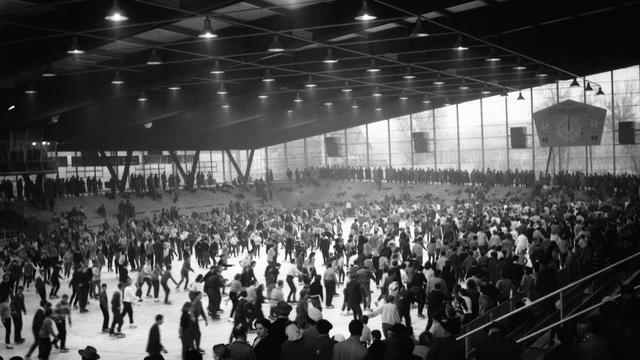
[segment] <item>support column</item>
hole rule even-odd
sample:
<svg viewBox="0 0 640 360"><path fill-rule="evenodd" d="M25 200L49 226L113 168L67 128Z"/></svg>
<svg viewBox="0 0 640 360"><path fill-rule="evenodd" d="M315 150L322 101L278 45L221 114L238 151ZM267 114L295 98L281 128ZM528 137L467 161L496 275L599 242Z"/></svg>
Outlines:
<svg viewBox="0 0 640 360"><path fill-rule="evenodd" d="M266 170L269 170L269 162L268 151L268 147L266 147L264 148L265 158L265 162ZM266 179L266 174L265 176L265 181Z"/></svg>
<svg viewBox="0 0 640 360"><path fill-rule="evenodd" d="M247 185L249 181L250 171L252 164L253 159L255 151L255 149L251 149L248 156L247 165L245 173L243 179L244 179L244 183L245 187Z"/></svg>
<svg viewBox="0 0 640 360"><path fill-rule="evenodd" d="M131 150L127 150L126 155L125 162L125 166L124 168L122 177L120 181L120 192L124 192L126 188L126 184L129 173L132 155L133 151Z"/></svg>
<svg viewBox="0 0 640 360"><path fill-rule="evenodd" d="M434 170L437 170L438 167L437 162L437 143L436 128L435 109L432 109L432 113L433 141L434 164Z"/></svg>
<svg viewBox="0 0 640 360"><path fill-rule="evenodd" d="M410 126L410 144L411 150L410 148L411 154L411 167L413 171L415 167L414 150L414 144L413 131L413 127L412 114L409 114Z"/></svg>
<svg viewBox="0 0 640 360"><path fill-rule="evenodd" d="M534 181L536 177L536 166L535 145L535 128L534 123L533 116L531 116L531 132L532 142L531 140L532 148L532 168L534 177ZM530 105L531 115L533 115L533 88L530 88Z"/></svg>
<svg viewBox="0 0 640 360"><path fill-rule="evenodd" d="M585 176L589 174L589 146L585 144ZM586 77L582 77L583 83L583 87L582 85L583 93L583 102L585 105L587 101L586 90L585 92Z"/></svg>
<svg viewBox="0 0 640 360"><path fill-rule="evenodd" d="M193 187L194 177L198 159L199 157L199 150L195 152L194 158L191 165L190 173L186 173L180 162L174 150L170 150L169 153L170 157L174 163L178 171L183 178L185 182L185 190L191 190Z"/></svg>
<svg viewBox="0 0 640 360"><path fill-rule="evenodd" d="M509 119L508 112L508 96L504 96L505 104L505 120L506 132L505 136L506 140L506 154L507 170L510 170L510 165L509 146L509 137L510 133L509 128L509 122L508 117Z"/></svg>
<svg viewBox="0 0 640 360"><path fill-rule="evenodd" d="M232 155L230 151L231 150L225 150L226 153L231 163L235 169L237 173L239 178L242 180L244 176L235 159Z"/></svg>
<svg viewBox="0 0 640 360"><path fill-rule="evenodd" d="M323 140L325 149L324 154L324 166L328 166L327 162L326 139L326 133L324 133L323 136Z"/></svg>
<svg viewBox="0 0 640 360"><path fill-rule="evenodd" d="M480 98L480 115L481 135L481 149L482 169L483 174L484 172L486 167L485 166L485 153L484 132L484 126L483 105L483 100L484 99Z"/></svg>
<svg viewBox="0 0 640 360"><path fill-rule="evenodd" d="M223 151L221 151L222 159L222 163L223 179L223 183L226 182L226 174L225 157L225 152Z"/></svg>
<svg viewBox="0 0 640 360"><path fill-rule="evenodd" d="M285 169L289 170L288 153L287 144L285 141L283 144L284 151L285 167Z"/></svg>
<svg viewBox="0 0 640 360"><path fill-rule="evenodd" d="M347 167L349 166L348 145L347 129L344 129L345 149L345 164Z"/></svg>
<svg viewBox="0 0 640 360"><path fill-rule="evenodd" d="M613 71L610 71L611 86L610 90L611 96L611 117L612 125L611 129L612 133L612 145L613 175L616 175L616 130L615 132L616 127L615 118L615 108L614 85L614 80Z"/></svg>
<svg viewBox="0 0 640 360"><path fill-rule="evenodd" d="M390 169L392 167L391 154L391 145L390 126L390 119L387 119L387 126L388 144L388 159Z"/></svg>
<svg viewBox="0 0 640 360"><path fill-rule="evenodd" d="M308 168L308 159L307 142L307 137L303 138L304 156L304 164L305 168Z"/></svg>
<svg viewBox="0 0 640 360"><path fill-rule="evenodd" d="M367 168L370 168L370 163L369 144L369 138L368 127L368 123L365 123L365 135L366 153L366 162Z"/></svg>
<svg viewBox="0 0 640 360"><path fill-rule="evenodd" d="M460 136L459 115L459 106L460 105L456 104L456 116L457 136L457 164L458 170L461 170L461 159L460 140Z"/></svg>

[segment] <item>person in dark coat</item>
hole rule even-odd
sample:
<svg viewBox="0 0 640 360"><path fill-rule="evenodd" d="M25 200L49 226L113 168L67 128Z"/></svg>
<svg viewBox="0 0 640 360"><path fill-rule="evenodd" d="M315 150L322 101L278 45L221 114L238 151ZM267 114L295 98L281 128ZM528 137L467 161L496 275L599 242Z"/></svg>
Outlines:
<svg viewBox="0 0 640 360"><path fill-rule="evenodd" d="M253 346L257 360L277 360L277 355L279 351L279 346L277 346L274 340L274 336L270 333L271 323L266 319L258 319L255 323L255 328L258 336L254 339Z"/></svg>
<svg viewBox="0 0 640 360"><path fill-rule="evenodd" d="M162 360L164 359L161 353L167 353L166 349L165 349L161 343L160 336L160 332L159 328L163 323L163 314L158 314L155 318L155 322L152 326L150 330L149 335L146 351L149 355L145 360Z"/></svg>
<svg viewBox="0 0 640 360"><path fill-rule="evenodd" d="M317 338L316 345L314 352L318 360L332 360L333 349L337 341L329 337L329 332L333 327L331 323L327 320L321 319L316 323L316 327L319 334Z"/></svg>
<svg viewBox="0 0 640 360"><path fill-rule="evenodd" d="M516 344L513 340L507 339L505 335L505 332L500 323L492 322L487 328L488 337L483 341L480 344L477 349L476 356L476 360L513 360L520 359L520 352Z"/></svg>
<svg viewBox="0 0 640 360"><path fill-rule="evenodd" d="M289 315L292 310L291 305L284 301L279 301L276 307L275 311L278 317L271 325L269 330L278 349L278 354L279 356L280 346L287 340L287 336L285 330L287 326L291 321L289 319Z"/></svg>

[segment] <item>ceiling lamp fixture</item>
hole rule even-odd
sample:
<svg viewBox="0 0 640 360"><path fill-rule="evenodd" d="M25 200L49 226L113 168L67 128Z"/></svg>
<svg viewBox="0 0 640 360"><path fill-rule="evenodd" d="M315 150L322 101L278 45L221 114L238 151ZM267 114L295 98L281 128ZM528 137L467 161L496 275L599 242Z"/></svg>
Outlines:
<svg viewBox="0 0 640 360"><path fill-rule="evenodd" d="M570 87L576 88L574 87L580 87L580 85L575 77L574 76L572 83L571 81Z"/></svg>
<svg viewBox="0 0 640 360"><path fill-rule="evenodd" d="M333 104L333 102L327 101L328 102L324 102L324 105L329 107L330 106L334 105Z"/></svg>
<svg viewBox="0 0 640 360"><path fill-rule="evenodd" d="M466 79L463 78L461 81L460 85L458 87L459 90L468 90L469 88L469 87L466 83Z"/></svg>
<svg viewBox="0 0 640 360"><path fill-rule="evenodd" d="M381 97L382 95L382 94L377 86L376 86L372 94L372 96L377 97Z"/></svg>
<svg viewBox="0 0 640 360"><path fill-rule="evenodd" d="M119 70L116 70L114 77L111 82L111 84L116 85L121 85L125 83L125 82L122 76L121 75Z"/></svg>
<svg viewBox="0 0 640 360"><path fill-rule="evenodd" d="M263 82L271 82L275 81L275 80L271 74L270 69L267 68L265 71L265 73L262 79Z"/></svg>
<svg viewBox="0 0 640 360"><path fill-rule="evenodd" d="M359 108L359 104L358 104L357 100L354 99L351 105L351 108L355 109Z"/></svg>
<svg viewBox="0 0 640 360"><path fill-rule="evenodd" d="M153 122L148 122L144 124L144 128L147 129L148 129L152 128L153 124Z"/></svg>
<svg viewBox="0 0 640 360"><path fill-rule="evenodd" d="M72 43L70 48L67 52L68 54L77 55L84 54L84 50L81 50L78 44L78 40L77 37L74 36L72 40Z"/></svg>
<svg viewBox="0 0 640 360"><path fill-rule="evenodd" d="M436 75L436 79L433 82L434 85L441 85L445 84L441 77L441 73L437 73Z"/></svg>
<svg viewBox="0 0 640 360"><path fill-rule="evenodd" d="M149 58L146 63L148 65L158 65L162 64L162 60L157 53L156 47L151 50L151 54Z"/></svg>
<svg viewBox="0 0 640 360"><path fill-rule="evenodd" d="M296 95L296 96L293 101L297 103L300 103L304 101L300 95L299 91Z"/></svg>
<svg viewBox="0 0 640 360"><path fill-rule="evenodd" d="M342 92L347 93L352 92L352 88L350 88L348 83L349 82L345 81L344 86L341 90Z"/></svg>
<svg viewBox="0 0 640 360"><path fill-rule="evenodd" d="M175 84L173 84L167 88L170 90L175 91L181 90L181 87L177 84L173 83Z"/></svg>
<svg viewBox="0 0 640 360"><path fill-rule="evenodd" d="M269 46L267 50L270 52L280 52L284 51L284 48L282 44L281 44L277 35L274 35L273 38L272 42Z"/></svg>
<svg viewBox="0 0 640 360"><path fill-rule="evenodd" d="M543 78L548 76L548 74L543 71L542 66L535 75L535 76L539 78Z"/></svg>
<svg viewBox="0 0 640 360"><path fill-rule="evenodd" d="M491 93L491 91L489 89L488 85L485 83L480 93L483 95L487 95Z"/></svg>
<svg viewBox="0 0 640 360"><path fill-rule="evenodd" d="M468 50L468 47L463 44L461 35L458 35L457 38L455 45L452 48L452 50L459 51L463 51Z"/></svg>
<svg viewBox="0 0 640 360"><path fill-rule="evenodd" d="M361 9L358 11L355 17L355 20L362 21L368 21L377 19L377 18L371 11L368 7L368 2L365 0L363 0Z"/></svg>
<svg viewBox="0 0 640 360"><path fill-rule="evenodd" d="M431 103L431 100L430 100L428 95L426 93L422 101L423 104L427 104Z"/></svg>
<svg viewBox="0 0 640 360"><path fill-rule="evenodd" d="M525 100L525 99L521 91L520 91L518 96L517 99L519 101Z"/></svg>
<svg viewBox="0 0 640 360"><path fill-rule="evenodd" d="M211 74L218 75L224 74L224 70L220 67L219 59L215 59L213 68L212 69L210 72Z"/></svg>
<svg viewBox="0 0 640 360"><path fill-rule="evenodd" d="M490 62L497 62L501 61L501 58L497 56L494 48L492 47L490 50L489 55L485 60L485 61Z"/></svg>
<svg viewBox="0 0 640 360"><path fill-rule="evenodd" d="M450 101L448 97L445 97L444 101L443 106L449 106L451 105Z"/></svg>
<svg viewBox="0 0 640 360"><path fill-rule="evenodd" d="M520 57L518 57L516 63L512 68L513 70L522 71L520 70L525 70L527 67L523 65L522 66L522 61Z"/></svg>
<svg viewBox="0 0 640 360"><path fill-rule="evenodd" d="M405 75L404 73L403 78L407 80L414 79L415 77L416 76L412 74L411 69L412 68L408 67L406 69Z"/></svg>
<svg viewBox="0 0 640 360"><path fill-rule="evenodd" d="M113 5L107 16L105 16L105 19L112 22L120 22L125 21L129 19L120 8L117 0L113 0Z"/></svg>
<svg viewBox="0 0 640 360"><path fill-rule="evenodd" d="M313 88L317 86L317 84L313 82L313 79L311 75L309 75L308 79L304 86L308 88Z"/></svg>
<svg viewBox="0 0 640 360"><path fill-rule="evenodd" d="M56 75L56 74L53 70L51 65L50 63L46 65L42 73L42 76L45 77L55 77Z"/></svg>
<svg viewBox="0 0 640 360"><path fill-rule="evenodd" d="M220 106L224 109L228 109L232 106L227 102L224 103Z"/></svg>
<svg viewBox="0 0 640 360"><path fill-rule="evenodd" d="M224 83L221 83L217 91L217 94L220 95L226 95L228 93L224 85Z"/></svg>
<svg viewBox="0 0 640 360"><path fill-rule="evenodd" d="M604 93L601 86L599 86L599 88L597 92L596 91L596 96L603 96L604 94Z"/></svg>
<svg viewBox="0 0 640 360"><path fill-rule="evenodd" d="M209 17L205 17L204 21L203 28L198 36L200 38L206 39L210 39L217 38L218 36L213 29Z"/></svg>
<svg viewBox="0 0 640 360"><path fill-rule="evenodd" d="M339 61L333 54L332 48L328 48L327 53L323 61L323 63L329 64L333 64L338 62Z"/></svg>
<svg viewBox="0 0 640 360"><path fill-rule="evenodd" d="M258 95L258 98L261 99L267 99L268 97L268 95L266 94L262 94Z"/></svg>
<svg viewBox="0 0 640 360"><path fill-rule="evenodd" d="M589 81L587 81L584 91L586 92L593 91L593 89Z"/></svg>
<svg viewBox="0 0 640 360"><path fill-rule="evenodd" d="M408 96L407 96L405 91L404 90L399 98L399 100L406 101L404 100L408 100Z"/></svg>
<svg viewBox="0 0 640 360"><path fill-rule="evenodd" d="M411 37L424 37L429 36L429 34L426 30L426 28L420 17L418 17L416 21L416 23L411 33L410 34Z"/></svg>
<svg viewBox="0 0 640 360"><path fill-rule="evenodd" d="M137 101L141 102L145 102L148 101L148 98L145 91L142 91L139 95L137 99Z"/></svg>
<svg viewBox="0 0 640 360"><path fill-rule="evenodd" d="M365 70L368 72L373 73L378 72L381 70L376 65L375 59L372 59L370 63L370 66Z"/></svg>
<svg viewBox="0 0 640 360"><path fill-rule="evenodd" d="M376 106L375 111L382 111L383 110L382 107L377 107Z"/></svg>
<svg viewBox="0 0 640 360"><path fill-rule="evenodd" d="M34 84L30 84L25 90L24 93L27 94L31 95L32 94L36 94L37 92L37 91L33 85Z"/></svg>

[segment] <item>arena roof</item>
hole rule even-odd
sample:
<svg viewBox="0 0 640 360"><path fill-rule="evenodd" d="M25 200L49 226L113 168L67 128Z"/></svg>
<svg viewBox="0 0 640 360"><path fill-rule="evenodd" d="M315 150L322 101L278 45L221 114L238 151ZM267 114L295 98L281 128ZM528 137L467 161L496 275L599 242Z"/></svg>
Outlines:
<svg viewBox="0 0 640 360"><path fill-rule="evenodd" d="M639 63L640 48L633 45L632 35L640 15L640 1L442 0L426 1L404 0L218 0L5 0L0 2L0 92L3 134L11 130L42 129L47 140L59 143L64 150L248 149L261 147L428 109L576 77L583 87L586 83L582 76ZM115 6L127 20L106 19ZM376 19L355 18L366 13ZM210 30L209 38L201 37L203 30ZM461 44L468 50L453 49Z"/></svg>

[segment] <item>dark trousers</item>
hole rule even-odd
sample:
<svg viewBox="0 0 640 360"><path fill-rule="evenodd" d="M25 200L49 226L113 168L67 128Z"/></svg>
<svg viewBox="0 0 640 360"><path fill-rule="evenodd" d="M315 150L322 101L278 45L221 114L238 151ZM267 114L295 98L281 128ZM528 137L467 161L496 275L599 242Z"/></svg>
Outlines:
<svg viewBox="0 0 640 360"><path fill-rule="evenodd" d="M113 314L113 318L112 323L110 329L110 334L114 333L114 331L116 324L118 325L117 329L117 333L120 333L123 323L123 318L119 308L113 308L112 310Z"/></svg>
<svg viewBox="0 0 640 360"><path fill-rule="evenodd" d="M38 342L39 348L38 359L41 360L48 360L51 352L52 344L49 338L40 338Z"/></svg>
<svg viewBox="0 0 640 360"><path fill-rule="evenodd" d="M159 295L159 290L160 284L159 280L151 280L152 286L153 288L154 298L157 299Z"/></svg>
<svg viewBox="0 0 640 360"><path fill-rule="evenodd" d="M129 320L130 324L134 324L133 315L132 303L128 302L123 302L123 310L121 314L123 321L126 314L130 315L129 316Z"/></svg>
<svg viewBox="0 0 640 360"><path fill-rule="evenodd" d="M287 275L286 280L287 283L290 288L290 291L287 297L287 302L294 301L295 303L296 292L297 290L293 280L293 276L289 275Z"/></svg>
<svg viewBox="0 0 640 360"><path fill-rule="evenodd" d="M362 317L362 311L361 304L359 303L349 302L349 306L351 309L353 313L354 320L360 320Z"/></svg>
<svg viewBox="0 0 640 360"><path fill-rule="evenodd" d="M335 294L336 286L336 281L334 280L326 280L324 283L326 291L326 305L327 307L332 305L332 300Z"/></svg>
<svg viewBox="0 0 640 360"><path fill-rule="evenodd" d="M221 297L220 290L218 289L210 289L206 292L209 298L209 304L208 309L212 317L216 317L217 316L217 312L220 308Z"/></svg>
<svg viewBox="0 0 640 360"><path fill-rule="evenodd" d="M87 285L80 285L82 286L78 286L78 296L79 306L81 310L86 310L86 306L88 301L89 289Z"/></svg>
<svg viewBox="0 0 640 360"><path fill-rule="evenodd" d="M45 301L47 300L46 295L46 290L44 286L41 288L36 288L36 290L41 299L41 300Z"/></svg>
<svg viewBox="0 0 640 360"><path fill-rule="evenodd" d="M50 292L50 296L57 296L57 293L60 287L60 283L58 282L52 282L52 286Z"/></svg>
<svg viewBox="0 0 640 360"><path fill-rule="evenodd" d="M229 291L229 297L232 302L232 308L229 316L231 317L229 318L233 318L237 307L238 299L238 294L235 292L231 291L230 293Z"/></svg>
<svg viewBox="0 0 640 360"><path fill-rule="evenodd" d="M168 302L169 300L170 288L168 286L166 282L162 282L161 284L163 289L165 293L165 300L163 301Z"/></svg>
<svg viewBox="0 0 640 360"><path fill-rule="evenodd" d="M22 313L18 313L13 315L12 316L14 324L14 339L16 342L22 339L21 332L23 326Z"/></svg>
<svg viewBox="0 0 640 360"><path fill-rule="evenodd" d="M105 306L101 306L100 308L102 312L103 318L102 330L105 330L109 328L109 312L107 307Z"/></svg>
<svg viewBox="0 0 640 360"><path fill-rule="evenodd" d="M60 348L63 349L66 347L66 334L67 336L66 327L66 323L63 319L62 321L56 321L56 325L58 329L58 339L60 343Z"/></svg>
<svg viewBox="0 0 640 360"><path fill-rule="evenodd" d="M9 317L1 320L5 328L5 342L6 344L10 344L11 328L11 317Z"/></svg>
<svg viewBox="0 0 640 360"><path fill-rule="evenodd" d="M30 357L31 355L35 350L35 349L39 347L39 342L40 340L37 332L34 332L34 342L31 346L29 350L26 355L26 357Z"/></svg>

